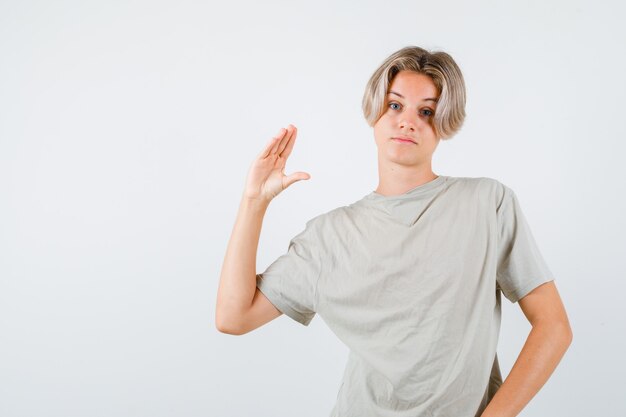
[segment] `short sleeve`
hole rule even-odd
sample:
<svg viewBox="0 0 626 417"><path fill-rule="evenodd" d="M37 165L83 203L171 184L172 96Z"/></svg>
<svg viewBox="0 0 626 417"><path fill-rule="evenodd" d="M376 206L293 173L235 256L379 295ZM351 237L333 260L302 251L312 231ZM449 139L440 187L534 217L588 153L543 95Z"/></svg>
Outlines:
<svg viewBox="0 0 626 417"><path fill-rule="evenodd" d="M498 248L497 286L512 303L516 302L541 284L554 280L553 276L538 248L529 226L523 213L516 195L509 187L503 185L504 192L502 200L497 209L497 215L499 231Z"/></svg>
<svg viewBox="0 0 626 417"><path fill-rule="evenodd" d="M264 272L256 275L257 279L257 287L278 310L307 327L315 315L317 295L317 284L321 269L318 252L319 246L318 235L314 220L309 220L304 230L290 240L287 251L268 266Z"/></svg>

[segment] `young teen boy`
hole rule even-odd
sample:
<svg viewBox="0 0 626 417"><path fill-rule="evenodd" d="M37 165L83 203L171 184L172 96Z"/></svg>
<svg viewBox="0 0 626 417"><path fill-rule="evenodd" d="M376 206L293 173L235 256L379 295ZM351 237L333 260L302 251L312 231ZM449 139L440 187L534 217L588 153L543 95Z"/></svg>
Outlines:
<svg viewBox="0 0 626 417"><path fill-rule="evenodd" d="M513 190L494 179L444 176L433 173L431 162L439 141L451 138L461 128L465 115L465 85L460 69L446 52L430 52L418 47L406 47L390 55L369 79L363 101L364 116L373 130L378 152L378 188L356 202L309 219L304 230L290 241L288 250L261 273L256 273L256 254L263 217L271 200L296 181L310 179L305 171L284 175L286 161L293 149L298 129L290 125L271 139L252 164L222 268L216 310L216 326L221 332L242 335L284 314L306 326L318 313L340 340L351 349L332 416L515 417L546 382L572 341L572 331L552 274L539 251ZM523 348L508 377L502 381L496 353L501 315L501 295L518 304L533 327Z"/></svg>

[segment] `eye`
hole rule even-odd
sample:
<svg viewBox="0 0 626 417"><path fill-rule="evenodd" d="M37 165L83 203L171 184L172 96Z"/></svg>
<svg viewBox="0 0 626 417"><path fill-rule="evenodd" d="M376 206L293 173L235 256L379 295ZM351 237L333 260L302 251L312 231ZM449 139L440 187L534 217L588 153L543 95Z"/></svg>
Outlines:
<svg viewBox="0 0 626 417"><path fill-rule="evenodd" d="M432 110L428 109L424 109L421 111L425 112L425 114L423 113L424 115L429 117L434 115L434 112Z"/></svg>
<svg viewBox="0 0 626 417"><path fill-rule="evenodd" d="M396 102L391 102L387 105L390 107L395 110L398 110L400 108L400 104ZM391 106L395 106L394 105L399 107L393 107Z"/></svg>

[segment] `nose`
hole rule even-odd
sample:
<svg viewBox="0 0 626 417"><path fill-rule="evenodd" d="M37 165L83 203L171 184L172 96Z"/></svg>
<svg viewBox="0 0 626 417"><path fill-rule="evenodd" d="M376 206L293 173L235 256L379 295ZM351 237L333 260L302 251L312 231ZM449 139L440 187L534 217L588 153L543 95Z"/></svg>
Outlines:
<svg viewBox="0 0 626 417"><path fill-rule="evenodd" d="M409 117L408 118L406 114L400 118L399 123L399 127L401 130L405 130L405 129L409 130L413 133L416 129L416 122L414 121Z"/></svg>
<svg viewBox="0 0 626 417"><path fill-rule="evenodd" d="M411 133L416 131L418 121L416 120L417 116L408 111L404 111L399 114L398 123L398 127L403 131L408 129Z"/></svg>

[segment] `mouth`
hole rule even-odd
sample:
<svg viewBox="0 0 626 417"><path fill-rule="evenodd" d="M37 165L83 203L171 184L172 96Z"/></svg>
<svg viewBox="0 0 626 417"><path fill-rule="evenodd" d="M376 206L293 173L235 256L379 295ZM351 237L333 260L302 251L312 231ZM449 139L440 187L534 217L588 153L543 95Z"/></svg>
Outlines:
<svg viewBox="0 0 626 417"><path fill-rule="evenodd" d="M391 139L398 142L405 143L411 143L416 144L416 142L412 139L407 137L401 136L397 137L392 137Z"/></svg>

